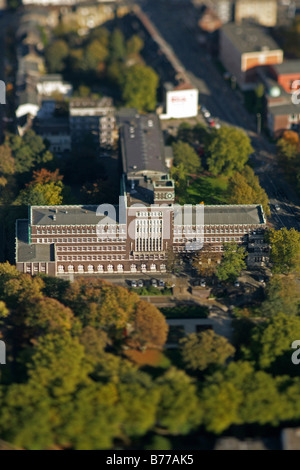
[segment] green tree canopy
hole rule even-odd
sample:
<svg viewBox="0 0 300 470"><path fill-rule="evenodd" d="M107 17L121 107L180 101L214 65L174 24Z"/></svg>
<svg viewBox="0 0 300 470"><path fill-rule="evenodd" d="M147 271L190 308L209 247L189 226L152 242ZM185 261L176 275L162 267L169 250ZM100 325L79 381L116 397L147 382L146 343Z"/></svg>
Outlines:
<svg viewBox="0 0 300 470"><path fill-rule="evenodd" d="M226 338L219 335L210 330L196 334L196 333L190 334L180 340L181 353L183 361L188 369L203 371L210 366L223 365L229 357L233 356L235 352L235 348L228 342Z"/></svg>
<svg viewBox="0 0 300 470"><path fill-rule="evenodd" d="M239 247L235 242L224 244L224 252L222 260L220 264L217 269L216 274L219 280L233 282L240 274L242 270L246 268L246 264L244 260L246 256L244 247Z"/></svg>
<svg viewBox="0 0 300 470"><path fill-rule="evenodd" d="M126 107L131 107L136 108L140 111L144 111L148 112L154 110L156 106L156 95L159 79L155 71L150 67L139 64L137 64L125 69L121 85L122 93L122 98Z"/></svg>
<svg viewBox="0 0 300 470"><path fill-rule="evenodd" d="M223 126L221 129L212 131L211 138L207 148L208 155L207 162L210 172L214 175L220 175L231 176L234 171L242 171L251 154L254 150L251 145L250 139L242 130L232 127Z"/></svg>
<svg viewBox="0 0 300 470"><path fill-rule="evenodd" d="M272 268L275 273L286 273L298 271L300 267L300 232L293 228L289 230L285 227L279 230L270 229L267 237L270 244L271 253L270 257L272 264Z"/></svg>

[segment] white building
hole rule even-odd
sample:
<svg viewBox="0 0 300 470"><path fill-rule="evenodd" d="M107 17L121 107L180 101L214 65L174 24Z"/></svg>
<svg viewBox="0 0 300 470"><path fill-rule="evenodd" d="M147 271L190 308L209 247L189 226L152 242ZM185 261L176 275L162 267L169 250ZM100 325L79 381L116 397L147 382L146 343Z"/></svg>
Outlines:
<svg viewBox="0 0 300 470"><path fill-rule="evenodd" d="M187 83L181 83L176 86L168 82L164 84L164 103L165 113L160 115L160 119L187 118L194 117L198 115L198 89Z"/></svg>
<svg viewBox="0 0 300 470"><path fill-rule="evenodd" d="M50 96L55 93L59 94L63 96L71 96L73 89L72 85L68 82L64 82L62 76L59 74L47 74L41 76L37 85L37 89L40 96Z"/></svg>

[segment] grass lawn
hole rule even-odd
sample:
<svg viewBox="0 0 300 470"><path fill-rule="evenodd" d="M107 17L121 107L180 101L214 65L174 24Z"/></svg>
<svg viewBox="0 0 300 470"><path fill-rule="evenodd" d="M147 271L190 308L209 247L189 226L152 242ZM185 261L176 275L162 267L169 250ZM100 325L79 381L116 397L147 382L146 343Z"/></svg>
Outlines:
<svg viewBox="0 0 300 470"><path fill-rule="evenodd" d="M190 183L186 190L183 194L179 195L179 204L198 204L202 202L202 201L206 204L223 204L227 203L227 197L226 193L228 184L228 179L223 176L214 177L210 176L201 176L196 179Z"/></svg>

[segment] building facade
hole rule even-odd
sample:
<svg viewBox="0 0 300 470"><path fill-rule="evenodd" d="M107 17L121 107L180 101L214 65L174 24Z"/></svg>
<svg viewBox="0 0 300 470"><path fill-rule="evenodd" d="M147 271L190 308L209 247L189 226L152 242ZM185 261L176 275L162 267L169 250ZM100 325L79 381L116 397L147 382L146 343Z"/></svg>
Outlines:
<svg viewBox="0 0 300 470"><path fill-rule="evenodd" d="M267 31L261 26L250 23L244 23L241 25L231 23L223 26L220 31L220 48L219 52L221 61L224 66L232 75L236 77L237 82L241 89L245 90L255 88L257 81L257 69L263 66L281 64L283 61L283 52Z"/></svg>
<svg viewBox="0 0 300 470"><path fill-rule="evenodd" d="M89 98L72 98L70 101L69 115L72 145L74 148L80 143L84 134L91 137L95 145L104 148L110 148L113 144L115 136L115 109L111 98L104 97L96 100Z"/></svg>
<svg viewBox="0 0 300 470"><path fill-rule="evenodd" d="M232 242L247 245L250 233L262 231L267 227L262 207L258 205L234 205L206 206L202 204L181 206L175 203L175 183L169 176L166 162L169 155L165 147L158 117L154 114L140 115L133 109L124 109L118 115L118 123L120 136L120 150L123 168L119 203L116 207L109 204L94 205L42 206L30 206L27 220L18 220L16 226L16 266L22 272L33 274L41 272L56 276L98 275L128 273L164 273L168 271L170 253L190 253L207 247L216 251L222 251L224 243Z"/></svg>

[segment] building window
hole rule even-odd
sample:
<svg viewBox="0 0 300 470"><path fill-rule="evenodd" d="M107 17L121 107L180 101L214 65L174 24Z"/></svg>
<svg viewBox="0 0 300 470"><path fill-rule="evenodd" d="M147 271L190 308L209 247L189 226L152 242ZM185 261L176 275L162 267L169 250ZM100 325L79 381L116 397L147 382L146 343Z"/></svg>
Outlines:
<svg viewBox="0 0 300 470"><path fill-rule="evenodd" d="M99 272L103 272L104 268L103 265L98 265L97 270Z"/></svg>
<svg viewBox="0 0 300 470"><path fill-rule="evenodd" d="M113 270L113 265L109 264L107 267L108 272L113 272L114 268Z"/></svg>
<svg viewBox="0 0 300 470"><path fill-rule="evenodd" d="M142 271L146 271L147 269L146 264L141 264L141 269Z"/></svg>
<svg viewBox="0 0 300 470"><path fill-rule="evenodd" d="M134 264L132 264L130 268L131 272L136 272L137 270L137 266Z"/></svg>
<svg viewBox="0 0 300 470"><path fill-rule="evenodd" d="M78 265L78 272L83 273L84 271L84 266L82 265Z"/></svg>
<svg viewBox="0 0 300 470"><path fill-rule="evenodd" d="M94 268L93 265L89 264L88 267L88 271L89 273L94 272Z"/></svg>
<svg viewBox="0 0 300 470"><path fill-rule="evenodd" d="M152 271L156 271L156 264L151 264L150 267L151 272Z"/></svg>
<svg viewBox="0 0 300 470"><path fill-rule="evenodd" d="M64 266L63 265L59 265L58 268L58 273L63 273L64 271Z"/></svg>
<svg viewBox="0 0 300 470"><path fill-rule="evenodd" d="M121 264L118 264L117 269L118 272L123 272L124 268L125 267Z"/></svg>
<svg viewBox="0 0 300 470"><path fill-rule="evenodd" d="M68 272L74 272L74 266L73 265L69 265L68 268Z"/></svg>

